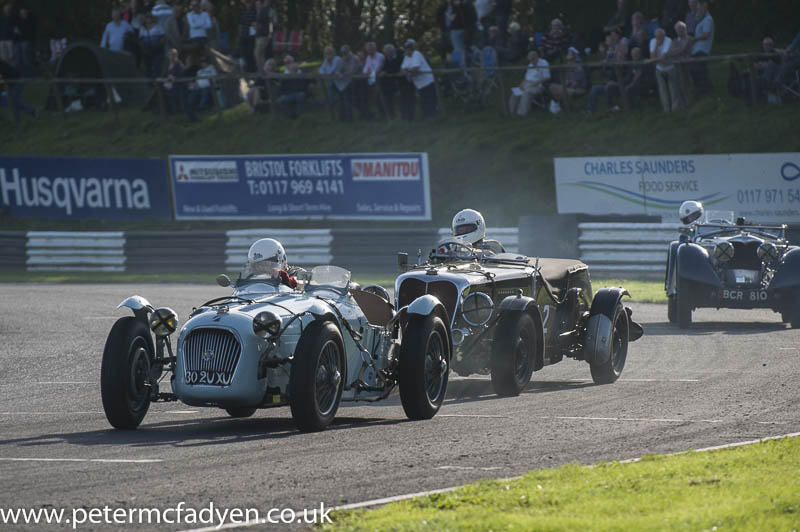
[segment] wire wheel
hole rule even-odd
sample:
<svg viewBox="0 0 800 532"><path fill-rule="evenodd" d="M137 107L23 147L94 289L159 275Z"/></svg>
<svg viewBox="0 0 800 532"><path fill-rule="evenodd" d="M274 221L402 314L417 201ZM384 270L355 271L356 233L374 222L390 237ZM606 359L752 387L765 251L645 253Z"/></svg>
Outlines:
<svg viewBox="0 0 800 532"><path fill-rule="evenodd" d="M325 416L329 415L338 404L341 376L341 369L340 364L341 354L338 346L333 340L329 340L323 347L320 355L319 360L315 374L315 394L317 406L321 415Z"/></svg>
<svg viewBox="0 0 800 532"><path fill-rule="evenodd" d="M445 377L447 370L447 363L445 353L444 342L439 332L434 330L429 339L425 357L425 368L424 383L428 400L432 403L438 402L444 388Z"/></svg>

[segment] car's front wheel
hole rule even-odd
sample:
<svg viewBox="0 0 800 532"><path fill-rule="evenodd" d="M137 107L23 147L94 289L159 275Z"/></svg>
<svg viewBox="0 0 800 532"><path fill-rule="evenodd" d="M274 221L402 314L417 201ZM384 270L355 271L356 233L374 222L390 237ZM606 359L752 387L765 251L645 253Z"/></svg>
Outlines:
<svg viewBox="0 0 800 532"><path fill-rule="evenodd" d="M671 323L675 323L677 320L677 295L667 295L667 307L668 321Z"/></svg>
<svg viewBox="0 0 800 532"><path fill-rule="evenodd" d="M116 321L110 332L105 345L101 367L101 397L106 416L111 425L118 429L128 430L136 428L141 422L149 409L151 394L151 369L154 352L153 344L149 329L143 322L129 315Z"/></svg>
<svg viewBox="0 0 800 532"><path fill-rule="evenodd" d="M600 365L591 364L590 369L593 381L597 384L610 384L615 382L620 376L624 368L627 357L628 346L629 342L629 318L622 302L618 302L615 308L612 323L611 335L610 356Z"/></svg>
<svg viewBox="0 0 800 532"><path fill-rule="evenodd" d="M537 340L537 331L535 323L529 314L524 312L517 313L508 313L500 318L495 331L490 362L491 378L494 391L501 396L517 396L529 382L531 378L536 358Z"/></svg>
<svg viewBox="0 0 800 532"><path fill-rule="evenodd" d="M337 327L330 321L313 323L306 328L298 344L293 359L289 385L292 416L299 430L306 432L322 430L330 424L334 418L342 396L345 377L345 362L342 337Z"/></svg>
<svg viewBox="0 0 800 532"><path fill-rule="evenodd" d="M432 418L439 410L446 394L449 370L449 342L444 322L436 315L431 314L427 316L412 316L404 332L400 351L399 366L399 384L402 406L408 418L418 420Z"/></svg>

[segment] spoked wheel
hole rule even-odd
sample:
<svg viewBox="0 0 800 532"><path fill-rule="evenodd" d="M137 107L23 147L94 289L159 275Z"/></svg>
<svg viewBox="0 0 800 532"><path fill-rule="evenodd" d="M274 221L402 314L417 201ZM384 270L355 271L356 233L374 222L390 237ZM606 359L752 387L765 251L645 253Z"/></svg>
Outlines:
<svg viewBox="0 0 800 532"><path fill-rule="evenodd" d="M622 373L626 362L629 340L629 319L624 307L620 301L615 310L611 334L612 340L610 347L610 355L606 361L599 365L590 365L591 374L594 382L597 384L610 384L616 381Z"/></svg>
<svg viewBox="0 0 800 532"><path fill-rule="evenodd" d="M430 419L437 413L445 397L449 371L449 344L444 322L434 314L424 317L415 317L411 319L405 330L400 352L399 375L399 382L401 401L407 417L411 419Z"/></svg>
<svg viewBox="0 0 800 532"><path fill-rule="evenodd" d="M509 313L500 319L495 332L490 365L492 382L495 392L501 396L517 396L530 380L533 372L537 347L537 331L533 320L528 313Z"/></svg>
<svg viewBox="0 0 800 532"><path fill-rule="evenodd" d="M101 370L101 397L106 416L113 427L120 429L135 429L141 422L149 409L151 394L151 363L154 351L151 333L145 324L133 317L125 317L118 320L112 328L107 339L103 355Z"/></svg>
<svg viewBox="0 0 800 532"><path fill-rule="evenodd" d="M318 431L324 429L333 420L342 396L345 370L341 335L335 325L330 322L312 324L306 329L299 343L293 360L290 378L290 402L292 414L296 424L301 431Z"/></svg>

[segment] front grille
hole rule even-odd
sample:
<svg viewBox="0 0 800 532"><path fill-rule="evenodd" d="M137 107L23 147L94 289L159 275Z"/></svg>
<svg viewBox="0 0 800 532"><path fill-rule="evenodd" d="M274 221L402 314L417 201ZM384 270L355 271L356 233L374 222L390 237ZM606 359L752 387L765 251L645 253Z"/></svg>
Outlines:
<svg viewBox="0 0 800 532"><path fill-rule="evenodd" d="M191 331L185 339L183 352L185 369L187 373L187 381L191 384L203 384L222 385L229 384L240 359L241 351L241 346L235 335L230 330L214 328L199 328Z"/></svg>
<svg viewBox="0 0 800 532"><path fill-rule="evenodd" d="M728 269L760 270L763 262L757 257L758 242L751 242L745 243L737 242L733 242L734 250L734 254L733 258L728 265Z"/></svg>
<svg viewBox="0 0 800 532"><path fill-rule="evenodd" d="M448 281L435 281L428 283L412 278L403 281L399 288L398 297L398 304L400 308L409 304L418 298L425 294L431 294L438 298L443 304L451 321L458 301L458 291L455 285Z"/></svg>

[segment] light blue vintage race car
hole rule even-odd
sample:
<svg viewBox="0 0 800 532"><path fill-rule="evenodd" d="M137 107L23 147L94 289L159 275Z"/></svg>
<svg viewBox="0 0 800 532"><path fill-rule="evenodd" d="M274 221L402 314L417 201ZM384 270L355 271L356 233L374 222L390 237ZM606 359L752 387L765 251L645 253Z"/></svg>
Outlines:
<svg viewBox="0 0 800 532"><path fill-rule="evenodd" d="M141 423L152 401L181 401L189 406L223 408L233 417L248 417L258 409L289 405L297 427L303 431L321 430L331 423L341 401L376 401L386 398L397 385L406 415L412 419L430 419L438 412L446 392L452 346L446 309L434 295L422 295L396 312L385 289L376 285L360 288L350 280L350 272L336 266L320 266L298 274L298 288L292 289L267 274L243 274L233 284L227 276L218 276L218 284L235 288L231 295L206 302L194 310L186 324L180 329L174 350L170 337L178 328L178 315L168 307L155 308L140 296L131 296L119 305L130 308L135 315L119 319L109 333L102 359L101 384L102 401L108 421L118 429L134 429ZM160 392L159 385L169 372L171 392Z"/></svg>

